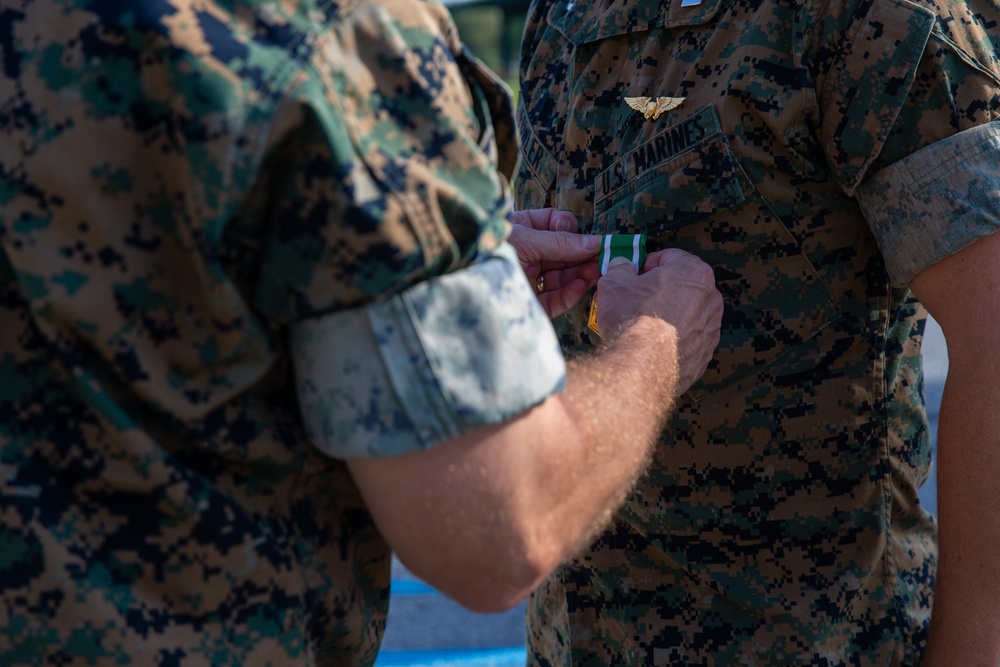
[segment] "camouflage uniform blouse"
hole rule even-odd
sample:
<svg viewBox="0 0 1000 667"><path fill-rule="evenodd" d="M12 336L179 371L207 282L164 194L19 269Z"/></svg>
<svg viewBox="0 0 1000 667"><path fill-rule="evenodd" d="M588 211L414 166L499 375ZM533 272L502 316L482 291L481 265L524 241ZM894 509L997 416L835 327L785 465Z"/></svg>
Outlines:
<svg viewBox="0 0 1000 667"><path fill-rule="evenodd" d="M0 8L0 444L0 664L8 665L368 665L374 661L388 603L389 555L341 459L406 453L521 411L559 388L565 370L555 337L504 237L510 204L505 178L516 155L509 98L484 69L463 52L451 21L439 4L404 0L277 3L11 0Z"/></svg>
<svg viewBox="0 0 1000 667"><path fill-rule="evenodd" d="M1000 227L1000 10L994 2L878 0L788 3L733 0L538 1L531 7L523 52L518 118L524 159L517 178L521 207L550 205L573 210L588 231L648 233L651 250L676 245L711 263L726 303L721 344L705 377L687 395L663 435L652 466L608 530L537 592L529 606L530 658L538 665L914 665L926 641L936 560L934 521L918 503L916 489L927 479L930 460L920 360L924 313L905 287L915 273ZM595 344L583 307L556 325L566 350L586 350ZM630 108L624 97L685 97L681 106L654 119Z"/></svg>

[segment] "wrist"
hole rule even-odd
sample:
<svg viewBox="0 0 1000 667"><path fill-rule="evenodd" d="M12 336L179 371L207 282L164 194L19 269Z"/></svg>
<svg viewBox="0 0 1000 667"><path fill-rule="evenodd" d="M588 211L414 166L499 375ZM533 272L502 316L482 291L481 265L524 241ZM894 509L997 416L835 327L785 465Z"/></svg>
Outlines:
<svg viewBox="0 0 1000 667"><path fill-rule="evenodd" d="M657 404L663 406L664 415L676 397L680 379L678 352L678 331L673 325L657 317L641 315L622 325L606 343L608 352L618 358L617 364L630 369L657 400Z"/></svg>

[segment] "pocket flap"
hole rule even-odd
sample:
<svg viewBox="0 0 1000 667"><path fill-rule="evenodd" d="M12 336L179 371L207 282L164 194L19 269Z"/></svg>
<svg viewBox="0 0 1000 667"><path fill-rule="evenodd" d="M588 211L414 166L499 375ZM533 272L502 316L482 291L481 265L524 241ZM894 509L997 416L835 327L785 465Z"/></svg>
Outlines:
<svg viewBox="0 0 1000 667"><path fill-rule="evenodd" d="M715 107L706 106L683 120L669 127L626 154L597 176L595 187L595 214L606 220L613 219L612 210L625 201L629 216L636 216L651 222L643 231L651 237L697 222L720 210L742 202L744 197L737 175L735 162L727 149ZM672 194L668 197L652 197L655 188L665 188Z"/></svg>
<svg viewBox="0 0 1000 667"><path fill-rule="evenodd" d="M719 10L723 0L675 0L668 2L657 0L640 0L624 6L618 4L606 9L603 3L572 1L554 4L548 15L548 21L575 46L627 33L647 30L662 26L670 28L688 25L700 25L713 19Z"/></svg>

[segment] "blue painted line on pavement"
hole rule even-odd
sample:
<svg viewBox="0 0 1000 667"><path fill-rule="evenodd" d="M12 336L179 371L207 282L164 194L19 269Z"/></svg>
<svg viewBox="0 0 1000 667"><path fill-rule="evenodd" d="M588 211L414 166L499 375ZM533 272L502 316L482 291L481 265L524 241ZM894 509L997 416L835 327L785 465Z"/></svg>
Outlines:
<svg viewBox="0 0 1000 667"><path fill-rule="evenodd" d="M527 659L525 647L514 647L512 648L444 649L432 650L392 650L382 651L376 660L375 667L523 667Z"/></svg>
<svg viewBox="0 0 1000 667"><path fill-rule="evenodd" d="M440 591L421 581L415 580L392 580L390 590L392 595L443 595Z"/></svg>

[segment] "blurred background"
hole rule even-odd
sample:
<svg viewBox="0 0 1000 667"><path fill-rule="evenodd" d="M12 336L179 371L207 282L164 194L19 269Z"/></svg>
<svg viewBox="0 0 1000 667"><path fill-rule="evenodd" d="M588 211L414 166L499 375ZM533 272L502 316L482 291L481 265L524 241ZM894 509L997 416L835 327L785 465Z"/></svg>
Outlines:
<svg viewBox="0 0 1000 667"><path fill-rule="evenodd" d="M526 659L524 632L524 604L502 614L476 614L466 611L439 592L419 580L394 559L390 610L384 642L376 667L522 667ZM461 37L477 56L493 69L516 91L520 41L529 2L522 0L443 0L453 15ZM947 353L941 328L929 318L924 344L925 370L925 391L933 438L936 433L938 410L947 369ZM933 477L922 489L921 500L932 513L936 512L936 485Z"/></svg>
<svg viewBox="0 0 1000 667"><path fill-rule="evenodd" d="M474 53L516 89L519 48L529 4L528 0L444 0L444 4L450 9L463 41Z"/></svg>

